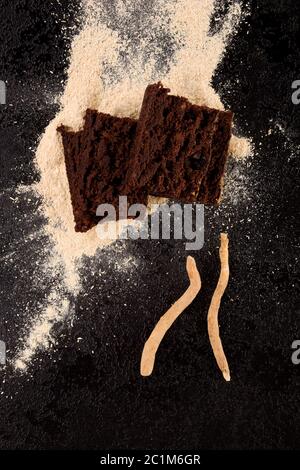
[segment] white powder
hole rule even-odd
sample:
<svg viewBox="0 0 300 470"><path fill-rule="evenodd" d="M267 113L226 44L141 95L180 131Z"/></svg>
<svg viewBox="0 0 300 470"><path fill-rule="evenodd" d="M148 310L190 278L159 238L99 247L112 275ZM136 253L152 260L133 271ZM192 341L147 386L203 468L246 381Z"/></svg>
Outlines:
<svg viewBox="0 0 300 470"><path fill-rule="evenodd" d="M231 7L226 19L220 32L213 35L209 35L210 27L210 19L214 9L214 0L190 0L187 2L183 0L179 0L172 21L172 26L174 33L181 37L185 45L177 51L175 58L175 63L172 67L167 77L167 84L171 89L173 93L185 96L197 104L204 105L219 109L225 109L216 91L212 88L211 83L212 78L217 66L220 62L225 51L227 42L234 31L241 18L241 12L239 4L235 4Z"/></svg>
<svg viewBox="0 0 300 470"><path fill-rule="evenodd" d="M105 15L97 0L85 0L82 5L85 10L85 22L81 30L72 43L68 76L63 94L60 98L60 111L46 129L39 143L36 153L36 162L40 175L40 181L34 188L43 198L42 210L48 221L45 230L54 247L46 268L63 270L63 284L53 290L45 308L32 322L23 346L14 362L15 368L24 370L38 348L47 346L51 337L51 327L67 315L69 307L68 295L77 295L81 288L78 267L83 255L91 257L95 255L96 250L110 243L101 241L97 236L95 228L86 233L75 233L74 223L61 139L56 128L63 124L77 131L82 127L85 110L91 108L116 115L138 117L145 88L151 82L161 80L173 93L188 97L191 101L224 110L220 97L211 85L213 75L224 54L227 45L242 18L241 8L237 2L232 5L220 32L210 35L210 21L214 8L214 0L199 0L157 1L158 7L148 18L143 34L135 34L135 15L133 2L119 0L116 10L117 22L121 29L124 24L130 34L120 34L103 23ZM154 35L165 31L172 37L177 47L176 53L170 60L169 68L162 72L158 64L158 58L163 46L154 41ZM242 158L249 152L249 144L246 140L234 137L231 143L231 152ZM53 296L61 297L60 302L53 301ZM135 48L129 35L135 36ZM121 60L126 52L127 61Z"/></svg>
<svg viewBox="0 0 300 470"><path fill-rule="evenodd" d="M56 305L54 304L49 304L41 315L32 325L28 336L24 345L24 348L22 352L15 361L15 367L20 370L25 370L30 361L38 348L43 347L43 348L48 347L52 340L50 332L53 326L58 322L64 320L69 311L70 304L68 300L64 299ZM54 302L54 298L50 298ZM55 297L55 293L54 295L51 297Z"/></svg>

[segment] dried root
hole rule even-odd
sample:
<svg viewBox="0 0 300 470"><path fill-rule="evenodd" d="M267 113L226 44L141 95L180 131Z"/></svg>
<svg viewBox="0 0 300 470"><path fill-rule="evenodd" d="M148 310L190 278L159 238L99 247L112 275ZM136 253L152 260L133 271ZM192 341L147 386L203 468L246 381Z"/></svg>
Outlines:
<svg viewBox="0 0 300 470"><path fill-rule="evenodd" d="M223 374L225 380L230 382L230 372L227 360L223 348L219 333L218 316L221 300L227 286L229 278L229 265L228 258L229 260L228 245L228 238L227 234L221 233L221 244L219 252L221 265L221 269L218 283L212 298L208 313L207 321L208 323L208 332L210 341L215 358L218 365Z"/></svg>
<svg viewBox="0 0 300 470"><path fill-rule="evenodd" d="M201 279L194 258L190 256L187 259L186 267L190 282L190 285L186 291L173 305L160 319L156 325L150 336L145 344L142 355L140 371L142 376L148 376L152 373L154 366L156 353L163 338L168 330L177 318L192 302L200 290L201 288Z"/></svg>

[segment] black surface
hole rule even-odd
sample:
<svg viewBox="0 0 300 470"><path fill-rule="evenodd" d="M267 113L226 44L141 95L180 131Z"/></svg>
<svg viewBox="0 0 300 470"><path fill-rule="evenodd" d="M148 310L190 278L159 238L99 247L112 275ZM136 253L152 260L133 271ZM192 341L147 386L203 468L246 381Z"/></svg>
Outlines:
<svg viewBox="0 0 300 470"><path fill-rule="evenodd" d="M254 158L244 168L250 190L248 199L241 196L238 204L226 204L217 212L206 210L206 238L204 248L195 255L203 277L203 293L178 320L166 337L157 355L157 366L153 377L144 379L139 376L139 361L143 344L156 321L187 285L184 264L186 254L183 242L128 242L127 251L138 260L138 268L129 275L118 270L109 255L100 253L97 260L83 267L86 288L76 301L73 325L61 325L57 332L58 345L53 353L41 352L26 376L16 376L9 367L0 371L0 441L1 449L107 449L111 448L190 449L274 448L279 449L300 449L300 367L291 363L291 342L300 338L298 257L297 248L299 157L296 146L299 142L300 106L292 105L290 84L299 77L299 2L292 0L261 0L251 2L251 15L240 29L215 77L215 86L222 91L222 99L235 113L240 132L253 138L256 150ZM20 183L28 185L38 178L33 166L33 149L40 134L56 111L56 104L49 105L48 93L60 91L67 64L66 53L71 34L62 34L61 29L78 23L77 2L55 1L38 2L21 0L11 2L0 0L0 78L7 81L8 105L0 106L1 230L1 298L0 337L9 347L8 359L15 354L27 317L46 296L49 290L49 282L42 278L38 285L31 282L38 269L39 249L47 242L40 235L37 239L25 215L37 209L40 201L21 199L17 204L10 199L12 190ZM218 274L218 237L221 228L228 229L231 249L231 280L223 300L220 316L222 337L232 371L232 383L225 383L216 367L207 337L205 316ZM271 120L286 129L267 135ZM34 237L30 243L24 241L30 233ZM236 164L231 163L231 171L236 171ZM9 252L13 262L6 262Z"/></svg>

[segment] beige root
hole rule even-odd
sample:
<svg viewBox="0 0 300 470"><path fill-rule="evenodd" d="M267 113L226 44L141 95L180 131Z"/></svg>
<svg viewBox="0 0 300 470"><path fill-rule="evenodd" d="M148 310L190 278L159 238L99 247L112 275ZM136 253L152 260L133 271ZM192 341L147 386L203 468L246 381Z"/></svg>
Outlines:
<svg viewBox="0 0 300 470"><path fill-rule="evenodd" d="M161 342L166 333L180 314L190 305L200 290L201 288L201 279L194 258L189 256L186 263L186 267L190 282L190 285L186 291L159 320L147 341L145 344L142 355L140 371L142 376L148 376L152 373L154 366L156 353Z"/></svg>
<svg viewBox="0 0 300 470"><path fill-rule="evenodd" d="M218 283L212 298L208 313L207 321L208 323L208 332L211 345L218 366L222 372L225 380L230 382L230 372L227 360L223 348L219 331L218 318L218 314L222 297L228 284L229 276L229 265L228 238L227 234L223 233L221 235L221 244L219 252L221 267Z"/></svg>

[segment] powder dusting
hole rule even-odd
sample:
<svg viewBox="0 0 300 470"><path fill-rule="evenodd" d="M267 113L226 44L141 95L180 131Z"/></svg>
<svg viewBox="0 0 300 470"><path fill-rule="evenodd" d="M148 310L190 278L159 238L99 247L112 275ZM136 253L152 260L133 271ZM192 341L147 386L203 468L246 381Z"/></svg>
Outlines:
<svg viewBox="0 0 300 470"><path fill-rule="evenodd" d="M64 320L69 313L70 303L68 300L64 299L56 305L50 303L42 314L32 326L26 341L21 355L15 360L15 367L20 370L25 370L28 363L32 358L36 350L41 347L45 348L49 346L53 340L52 339L50 332L53 326L58 322ZM55 301L52 297L51 301Z"/></svg>
<svg viewBox="0 0 300 470"><path fill-rule="evenodd" d="M75 233L74 222L61 138L56 129L62 124L76 131L82 128L86 109L91 108L119 116L138 117L145 88L150 83L159 80L175 94L185 96L197 104L224 109L221 99L211 84L213 76L243 16L239 2L233 2L223 22L221 30L214 34L210 33L210 22L215 9L214 0L197 0L157 1L155 11L145 15L146 27L139 29L133 3L125 0L116 2L114 26L110 24L97 0L83 0L84 24L71 45L68 75L63 94L58 99L61 109L46 129L38 145L36 153L36 164L40 174L40 181L33 187L43 199L42 210L47 220L45 232L53 246L46 269L61 270L63 279L59 286L54 286L48 298L44 309L33 319L14 364L18 370L25 370L39 348L46 348L52 340L50 331L54 325L67 317L70 309L69 296L76 296L80 292L81 284L78 270L83 256L93 257L97 250L113 242L98 239L95 227L86 233ZM230 152L238 158L244 158L250 151L250 143L245 139L233 137L230 146ZM165 34L172 38L174 50L168 59L167 67L160 66L160 56L164 54L164 43L158 39ZM125 221L116 224L117 233L121 233ZM150 203L160 202L152 198Z"/></svg>
<svg viewBox="0 0 300 470"><path fill-rule="evenodd" d="M243 138L239 138L233 135L230 142L229 149L229 153L237 159L239 160L243 160L247 157L251 155L253 151L251 143L249 139Z"/></svg>

